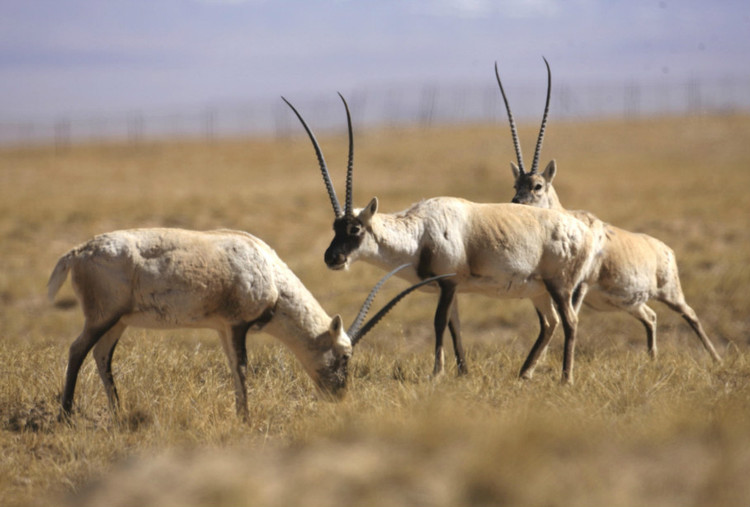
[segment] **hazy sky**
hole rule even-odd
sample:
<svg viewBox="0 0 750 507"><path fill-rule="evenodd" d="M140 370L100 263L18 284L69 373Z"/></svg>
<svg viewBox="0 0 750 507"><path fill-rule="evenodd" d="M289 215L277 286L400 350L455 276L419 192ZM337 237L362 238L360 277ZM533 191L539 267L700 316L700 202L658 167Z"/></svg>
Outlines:
<svg viewBox="0 0 750 507"><path fill-rule="evenodd" d="M592 81L653 81L691 77L750 77L750 2L744 0L328 0L3 0L0 4L0 121L70 114L117 112L149 108L192 107L282 95L297 96L399 84L481 83L493 80L494 61L498 60L505 81L537 83L545 79L542 54L551 62L555 80L573 83Z"/></svg>

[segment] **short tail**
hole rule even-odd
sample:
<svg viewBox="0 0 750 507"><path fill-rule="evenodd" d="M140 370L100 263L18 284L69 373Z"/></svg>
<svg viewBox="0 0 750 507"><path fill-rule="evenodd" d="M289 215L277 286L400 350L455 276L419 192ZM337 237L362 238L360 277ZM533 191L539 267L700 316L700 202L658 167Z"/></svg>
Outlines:
<svg viewBox="0 0 750 507"><path fill-rule="evenodd" d="M70 251L61 257L58 261L47 283L48 293L48 297L50 301L53 301L55 296L58 292L66 280L69 272L72 266L72 262L75 256L74 251Z"/></svg>

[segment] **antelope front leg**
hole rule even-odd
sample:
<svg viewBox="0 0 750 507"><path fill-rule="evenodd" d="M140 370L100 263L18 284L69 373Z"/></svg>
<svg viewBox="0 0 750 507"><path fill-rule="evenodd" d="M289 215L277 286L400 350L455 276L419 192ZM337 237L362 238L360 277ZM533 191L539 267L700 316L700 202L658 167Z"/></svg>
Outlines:
<svg viewBox="0 0 750 507"><path fill-rule="evenodd" d="M448 322L448 326L452 336L457 365L457 372L459 376L468 374L468 369L465 358L460 329L460 324L458 306L458 298L454 296L454 300L451 311L451 316Z"/></svg>
<svg viewBox="0 0 750 507"><path fill-rule="evenodd" d="M547 284L548 290L562 321L565 338L563 361L562 384L573 384L573 375L575 344L576 339L578 318L572 303L572 294L566 291L557 289L550 284Z"/></svg>
<svg viewBox="0 0 750 507"><path fill-rule="evenodd" d="M444 363L445 361L443 343L443 337L448 320L448 316L455 298L455 285L443 281L439 282L440 290L440 296L434 319L435 339L435 363L433 373L435 377L442 375L444 371Z"/></svg>
<svg viewBox="0 0 750 507"><path fill-rule="evenodd" d="M249 421L249 416L247 403L246 382L247 363L246 342L246 335L249 328L249 324L246 323L234 326L220 333L221 342L224 350L227 357L234 384L235 394L236 411L239 418L244 422Z"/></svg>
<svg viewBox="0 0 750 507"><path fill-rule="evenodd" d="M559 322L558 316L553 305L549 293L544 295L531 299L536 309L540 324L540 329L538 337L524 363L518 376L523 379L531 379L540 357L545 354L550 340Z"/></svg>

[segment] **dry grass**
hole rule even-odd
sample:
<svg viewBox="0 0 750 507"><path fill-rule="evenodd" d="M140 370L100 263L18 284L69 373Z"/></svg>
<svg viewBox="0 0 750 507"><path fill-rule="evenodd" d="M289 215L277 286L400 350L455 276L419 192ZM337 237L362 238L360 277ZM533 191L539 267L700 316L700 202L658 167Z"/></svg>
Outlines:
<svg viewBox="0 0 750 507"><path fill-rule="evenodd" d="M271 243L331 313L341 312L347 321L381 272L362 263L346 273L326 271L321 256L330 238L331 211L307 139L268 140L77 147L60 154L47 149L5 150L0 158L0 358L0 505L19 505L356 505L747 505L750 501L746 472L750 464L750 330L749 261L750 117L729 116L622 123L551 124L543 153L558 160L558 192L567 207L589 209L605 220L659 237L676 249L686 295L726 361L713 367L686 324L658 305L660 360L647 360L643 328L629 316L583 311L575 387L559 387L560 336L530 383L514 378L537 330L530 303L461 296L462 318L471 372L468 378L431 380L433 295L416 293L355 351L350 395L339 405L314 400L309 380L281 344L262 334L249 337L251 423L246 427L235 419L230 376L217 340L210 332L129 330L117 350L114 367L124 407L122 420L112 421L94 364L88 359L81 371L73 426L55 423L68 346L80 330L83 320L66 285L56 308L45 301L45 282L59 254L94 234L114 229L158 225L203 229L226 227L248 230ZM356 137L355 205L377 194L383 211L397 211L422 197L457 194L478 201L507 201L513 193L509 163L513 152L506 125L366 132ZM340 135L321 139L337 183L342 184L346 145ZM534 127L520 132L529 150L534 145Z"/></svg>

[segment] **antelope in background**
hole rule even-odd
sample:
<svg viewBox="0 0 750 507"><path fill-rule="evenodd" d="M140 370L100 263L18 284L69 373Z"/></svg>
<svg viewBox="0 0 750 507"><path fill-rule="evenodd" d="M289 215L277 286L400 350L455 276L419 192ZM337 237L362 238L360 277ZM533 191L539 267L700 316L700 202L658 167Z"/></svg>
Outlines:
<svg viewBox="0 0 750 507"><path fill-rule="evenodd" d="M434 376L444 371L443 335L447 324L451 331L459 374L467 373L461 337L456 292L473 292L499 298L530 298L542 319L557 320L556 309L562 319L565 335L562 381L572 382L577 316L572 301L573 293L589 270L599 248L599 240L593 229L565 213L512 204L480 204L454 197L437 197L421 201L398 213L378 213L378 201L375 197L362 209L352 208L353 140L351 118L346 100L339 94L345 106L348 124L349 144L345 208L341 209L321 150L311 130L295 107L284 99L302 123L313 145L334 212L334 237L324 255L326 265L333 270L343 269L359 259L385 269L409 262L414 268L400 271L399 276L412 282L443 273L455 273L454 278L437 280L440 294L434 320L435 336L435 357ZM532 368L551 335L540 334L521 371L522 376Z"/></svg>
<svg viewBox="0 0 750 507"><path fill-rule="evenodd" d="M506 95L503 88L496 63L495 74L506 108L517 158L518 165L511 161L515 193L511 202L566 212L592 226L607 231L600 262L593 264L594 270L589 277L588 287L584 286L577 292L574 304L578 313L584 296L587 305L599 311L625 311L640 321L646 328L648 351L652 359L657 357L656 332L657 314L646 304L651 298L662 302L683 317L694 331L713 360L717 362L721 360L694 311L686 302L682 290L674 252L664 243L646 234L630 232L604 223L591 213L584 211L569 211L563 208L552 184L557 169L555 160L550 161L542 173L538 173L538 164L549 108L551 89L551 70L545 58L548 76L546 103L531 170L526 171L524 167L517 130Z"/></svg>
<svg viewBox="0 0 750 507"><path fill-rule="evenodd" d="M96 236L62 255L48 281L48 295L52 300L71 272L72 284L85 316L84 329L70 347L62 405L62 418L71 413L78 371L91 348L111 408L116 412L119 402L111 367L114 349L127 326L154 328L208 328L217 330L232 373L237 413L244 420L248 419L246 387L247 353L245 344L247 331L264 329L281 340L293 352L320 392L335 399L342 398L347 385L348 363L354 346L400 299L413 290L434 280L430 278L401 292L366 324L362 323L377 291L388 278L405 265L386 275L372 290L350 328L344 332L341 316L330 317L297 277L266 243L246 232L223 230L205 232L159 228L116 231Z"/></svg>

